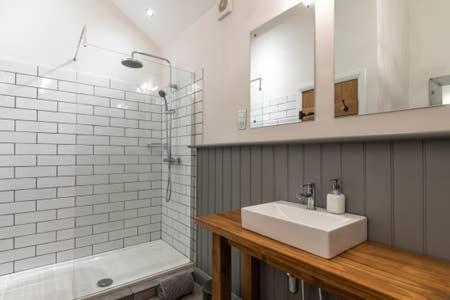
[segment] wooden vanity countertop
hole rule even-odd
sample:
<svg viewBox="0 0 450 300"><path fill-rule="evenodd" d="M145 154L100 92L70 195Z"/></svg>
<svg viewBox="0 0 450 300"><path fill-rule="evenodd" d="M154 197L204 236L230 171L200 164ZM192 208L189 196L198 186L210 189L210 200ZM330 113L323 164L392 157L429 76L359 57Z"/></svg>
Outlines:
<svg viewBox="0 0 450 300"><path fill-rule="evenodd" d="M242 228L240 210L197 217L196 222L201 226L226 239L229 244L240 249L250 255L319 287L343 297L369 299L450 299L450 262L396 249L371 242L366 242L355 247L330 260L325 259Z"/></svg>

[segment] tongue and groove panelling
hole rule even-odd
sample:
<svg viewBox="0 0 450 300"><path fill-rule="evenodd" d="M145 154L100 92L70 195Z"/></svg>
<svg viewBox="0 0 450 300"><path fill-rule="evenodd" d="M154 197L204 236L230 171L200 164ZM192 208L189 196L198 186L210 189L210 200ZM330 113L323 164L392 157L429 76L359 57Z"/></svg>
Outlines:
<svg viewBox="0 0 450 300"><path fill-rule="evenodd" d="M279 200L297 201L295 195L304 183L315 182L317 190L317 205L323 208L326 204L326 195L331 187L329 180L335 178L341 178L343 191L347 198L347 212L366 215L369 221L368 235L369 240L444 259L450 260L450 236L443 234L443 228L450 228L450 219L448 215L450 208L450 139L437 139L435 140L412 140L368 142L311 144L251 145L227 147L210 147L197 149L199 171L197 179L198 183L197 215L202 215L236 209L241 207ZM261 286L262 299L301 299L301 294L292 295L287 292L287 277L283 272L262 263ZM197 229L197 265L201 269L211 275L211 234L203 229ZM233 272L232 287L235 295L240 295L240 253L233 249ZM318 299L317 289L307 285L305 299ZM333 296L325 295L329 300Z"/></svg>

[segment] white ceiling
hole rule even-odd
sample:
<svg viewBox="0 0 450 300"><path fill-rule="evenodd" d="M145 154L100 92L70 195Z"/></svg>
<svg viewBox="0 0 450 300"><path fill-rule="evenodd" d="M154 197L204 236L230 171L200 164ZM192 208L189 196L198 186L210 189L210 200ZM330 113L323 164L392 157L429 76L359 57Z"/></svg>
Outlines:
<svg viewBox="0 0 450 300"><path fill-rule="evenodd" d="M219 0L112 0L117 7L141 30L148 35L150 39L154 41L159 47L163 47L167 45L173 40L182 32L197 20L202 15L216 4ZM151 18L147 16L146 11L149 8L153 9L155 15Z"/></svg>

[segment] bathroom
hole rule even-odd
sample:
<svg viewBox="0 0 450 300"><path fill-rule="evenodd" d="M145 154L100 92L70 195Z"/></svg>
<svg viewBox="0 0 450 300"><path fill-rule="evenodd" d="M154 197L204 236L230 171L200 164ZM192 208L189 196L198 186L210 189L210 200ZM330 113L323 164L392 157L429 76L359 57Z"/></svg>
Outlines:
<svg viewBox="0 0 450 300"><path fill-rule="evenodd" d="M448 193L450 178L450 63L447 37L449 2L444 0L117 0L0 0L0 299L101 299L105 300L184 299L450 299L450 198Z"/></svg>

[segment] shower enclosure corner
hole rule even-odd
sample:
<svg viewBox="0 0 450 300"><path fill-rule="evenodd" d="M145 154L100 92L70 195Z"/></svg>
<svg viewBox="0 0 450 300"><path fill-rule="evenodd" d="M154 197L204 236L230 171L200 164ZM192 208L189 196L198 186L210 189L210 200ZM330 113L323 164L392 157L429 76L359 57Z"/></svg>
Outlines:
<svg viewBox="0 0 450 300"><path fill-rule="evenodd" d="M134 51L129 56L125 53L109 53L118 66L116 74L104 74L110 85L93 86L92 103L85 103L85 96L80 94L78 98L77 123L80 127L77 133L77 168L81 173L76 175L75 243L76 253L88 257L93 256L104 262L101 275L91 280L90 284L97 284L100 279L111 279L110 285L121 285L134 280L164 273L190 264L193 259L191 173L191 151L187 146L191 144L193 103L195 96L192 89L195 74L173 67L169 60L155 55ZM77 74L84 74L83 55L89 55L89 51L108 51L87 45L77 62ZM81 287L87 275L82 269L74 266L74 291ZM85 115L84 105L92 106L93 115ZM124 277L123 269L133 270ZM84 131L92 126L93 132ZM103 288L93 286L97 291Z"/></svg>
<svg viewBox="0 0 450 300"><path fill-rule="evenodd" d="M2 210L0 217L0 297L5 300L46 292L57 299L77 299L93 297L143 280L153 279L173 271L191 267L194 259L193 198L193 156L189 147L195 140L196 105L201 93L195 73L176 68L165 58L140 52L125 53L89 44L80 39L80 47L75 59L70 59L59 67L27 65L0 60L2 80L14 79L0 85L0 110L5 113L0 118L2 126L0 150L6 153L12 149L8 170L2 168L2 176L11 171L13 175L9 185L0 191Z"/></svg>

